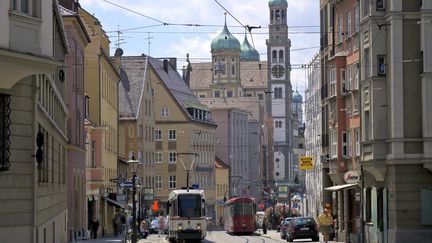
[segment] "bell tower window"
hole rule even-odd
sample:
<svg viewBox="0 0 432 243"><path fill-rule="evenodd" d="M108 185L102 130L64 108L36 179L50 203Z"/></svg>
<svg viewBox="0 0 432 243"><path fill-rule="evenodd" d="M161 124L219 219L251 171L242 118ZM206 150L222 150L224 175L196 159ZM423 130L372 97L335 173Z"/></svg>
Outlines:
<svg viewBox="0 0 432 243"><path fill-rule="evenodd" d="M272 52L272 62L276 62L277 60L277 52L278 51L274 50Z"/></svg>
<svg viewBox="0 0 432 243"><path fill-rule="evenodd" d="M284 62L284 54L283 50L279 50L279 62Z"/></svg>

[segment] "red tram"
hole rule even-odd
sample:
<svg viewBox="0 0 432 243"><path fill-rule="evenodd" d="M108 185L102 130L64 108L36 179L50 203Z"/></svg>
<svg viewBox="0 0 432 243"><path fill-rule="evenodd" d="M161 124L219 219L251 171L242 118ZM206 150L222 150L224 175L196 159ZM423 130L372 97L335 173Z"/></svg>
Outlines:
<svg viewBox="0 0 432 243"><path fill-rule="evenodd" d="M256 229L255 223L256 205L255 200L251 198L243 197L238 197L230 199L225 203L224 212L224 228L228 233L233 234L252 234Z"/></svg>

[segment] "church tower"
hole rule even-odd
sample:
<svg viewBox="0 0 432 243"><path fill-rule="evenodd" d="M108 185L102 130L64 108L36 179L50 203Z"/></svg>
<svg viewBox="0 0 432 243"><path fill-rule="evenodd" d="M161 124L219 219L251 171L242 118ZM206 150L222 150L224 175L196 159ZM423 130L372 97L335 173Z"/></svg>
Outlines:
<svg viewBox="0 0 432 243"><path fill-rule="evenodd" d="M242 92L242 88L240 80L240 56L241 48L239 40L231 34L227 27L226 20L226 13L225 16L225 24L221 33L213 39L211 43L212 63L213 68L212 83L209 87L213 90L209 96L217 98L222 97L239 97L243 96Z"/></svg>
<svg viewBox="0 0 432 243"><path fill-rule="evenodd" d="M266 42L267 46L268 89L270 91L269 95L271 98L267 105L267 108L271 115L273 120L274 126L273 134L274 146L273 150L274 154L274 180L279 183L286 182L293 182L294 178L292 169L297 161L293 161L292 146L292 89L290 77L291 68L290 61L290 51L291 43L288 37L287 14L287 9L288 5L286 0L270 0L268 3L270 16L269 33L269 38Z"/></svg>

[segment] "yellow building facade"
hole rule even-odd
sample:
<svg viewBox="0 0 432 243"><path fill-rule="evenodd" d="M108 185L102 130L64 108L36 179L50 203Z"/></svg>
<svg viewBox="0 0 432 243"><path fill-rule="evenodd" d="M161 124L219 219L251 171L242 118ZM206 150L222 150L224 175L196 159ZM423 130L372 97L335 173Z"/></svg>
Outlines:
<svg viewBox="0 0 432 243"><path fill-rule="evenodd" d="M117 177L118 145L118 83L120 79L120 75L110 59L109 54L110 42L99 21L93 16L81 8L79 14L83 21L87 31L90 34L91 42L85 49L85 91L88 97L88 125L92 127L90 137L90 143L95 145L90 152L94 151L94 165L87 168L87 191L91 193L92 208L88 209L89 213L89 221L93 217L98 217L101 227L99 233L103 234L112 234L113 232L111 221L114 215L115 207L106 203L103 199L109 196L110 193L115 193L117 189L116 183L109 180Z"/></svg>
<svg viewBox="0 0 432 243"><path fill-rule="evenodd" d="M216 225L223 225L224 219L223 221L224 215L224 203L227 198L228 200L229 192L229 185L230 167L217 157L215 159L215 171L216 193L216 208L215 221Z"/></svg>
<svg viewBox="0 0 432 243"><path fill-rule="evenodd" d="M215 184L214 161L215 156L214 143L214 134L216 126L211 118L211 114L207 107L201 104L193 94L188 86L177 72L175 60L160 60L149 58L150 67L153 71L149 77L154 90L155 99L154 108L156 123L154 138L155 142L155 155L154 159L155 169L154 185L155 189L155 199L159 201L160 208L164 208L169 192L175 189L180 189L187 186L187 174L185 169L190 170L189 181L189 188L193 185L205 191L207 206L207 215L214 218L215 192Z"/></svg>

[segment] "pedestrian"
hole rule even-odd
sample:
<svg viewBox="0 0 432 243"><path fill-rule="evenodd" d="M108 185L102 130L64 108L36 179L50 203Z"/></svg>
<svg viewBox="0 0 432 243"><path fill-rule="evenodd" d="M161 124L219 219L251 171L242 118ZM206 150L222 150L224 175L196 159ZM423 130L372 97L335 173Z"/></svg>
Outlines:
<svg viewBox="0 0 432 243"><path fill-rule="evenodd" d="M159 226L158 229L158 236L159 238L162 234L162 236L164 235L165 225L165 221L163 216L159 216L158 221Z"/></svg>
<svg viewBox="0 0 432 243"><path fill-rule="evenodd" d="M328 242L330 234L332 233L333 227L333 218L331 214L331 208L329 203L326 203L326 205L323 211L318 217L319 228L321 233L323 234L323 240L326 242Z"/></svg>
<svg viewBox="0 0 432 243"><path fill-rule="evenodd" d="M113 229L114 233L114 236L117 236L120 230L121 222L121 217L119 213L117 213L112 220Z"/></svg>
<svg viewBox="0 0 432 243"><path fill-rule="evenodd" d="M265 216L263 219L262 226L263 230L263 234L267 234L267 224L266 223L267 219Z"/></svg>
<svg viewBox="0 0 432 243"><path fill-rule="evenodd" d="M150 228L147 220L145 219L143 220L142 221L139 229L140 231L140 233L143 239L146 239L149 233Z"/></svg>
<svg viewBox="0 0 432 243"><path fill-rule="evenodd" d="M97 237L97 233L99 225L99 222L96 216L94 216L91 223L91 235L93 239L96 239Z"/></svg>

